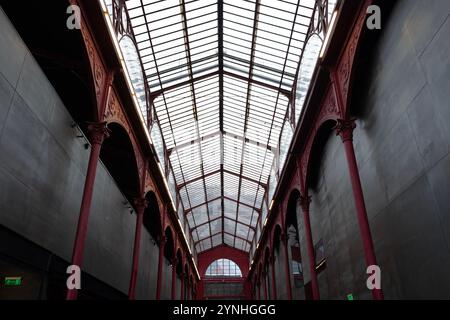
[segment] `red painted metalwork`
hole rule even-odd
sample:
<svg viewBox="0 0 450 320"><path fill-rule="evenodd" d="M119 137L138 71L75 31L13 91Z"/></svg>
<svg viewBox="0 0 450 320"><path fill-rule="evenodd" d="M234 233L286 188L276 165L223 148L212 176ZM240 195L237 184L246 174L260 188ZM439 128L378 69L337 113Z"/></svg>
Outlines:
<svg viewBox="0 0 450 320"><path fill-rule="evenodd" d="M83 255L85 241L87 234L88 223L93 193L93 190L101 147L104 140L109 135L109 131L106 126L106 122L100 123L92 123L89 125L89 129L91 136L91 141L92 143L84 188L78 223L74 244L71 264L82 267ZM69 300L75 300L77 297L77 289L68 289L66 299Z"/></svg>
<svg viewBox="0 0 450 320"><path fill-rule="evenodd" d="M225 245L221 245L205 251L198 255L198 266L199 272L202 277L202 279L198 285L198 289L197 298L201 299L208 298L204 296L204 283L210 281L217 281L222 278L215 278L213 280L205 279L204 276L209 265L216 260L223 258L228 259L236 263L240 269L242 274L242 278L236 279L232 279L228 277L224 277L222 280L239 282L243 282L244 292L244 299L251 299L251 283L248 277L249 258L248 253Z"/></svg>
<svg viewBox="0 0 450 320"><path fill-rule="evenodd" d="M198 267L200 275L204 275L209 265L215 260L223 258L228 259L236 263L240 269L242 273L243 278L247 278L248 273L249 259L248 253L239 250L225 245L221 245L208 250L203 252L198 255Z"/></svg>
<svg viewBox="0 0 450 320"><path fill-rule="evenodd" d="M108 28L103 19L99 19L102 15L100 4L89 0L71 0L70 2L79 6L81 10L81 34L85 45L91 71L92 83L94 87L93 95L96 99L97 104L96 117L95 121L117 122L126 130L132 143L134 154L137 164L142 188L141 190L144 194L150 190L154 192L160 207L161 221L170 226L171 230L181 231L177 221L177 217L169 205L169 210L163 210L169 196L166 191L162 177L152 157L149 158L151 147L147 142L140 118L132 103L132 96L126 87L119 84L124 82L124 73L112 71L122 69L120 60L113 54L114 48L109 36ZM79 221L73 255L73 264L82 265L82 255L87 229L89 210L92 197L95 173L101 147L92 138L92 146L83 194ZM133 264L129 292L134 292L133 278L138 266L134 261L138 261L138 252L136 247L139 230L137 222L135 237L135 249L133 255ZM183 240L180 247L184 256L189 256L188 244ZM67 295L68 299L76 299L76 290L70 290ZM194 262L191 256L189 260L190 269L194 271ZM164 240L162 248L164 253ZM145 166L148 161L150 166ZM193 272L194 277L198 276Z"/></svg>
<svg viewBox="0 0 450 320"><path fill-rule="evenodd" d="M291 149L287 158L285 169L280 176L280 180L275 194L275 198L281 208L286 207L291 190L300 187L302 196L307 194L310 170L311 153L318 152L312 148L318 132L324 123L331 120L337 122L339 118L348 118L351 93L352 77L355 67L355 58L364 30L364 24L366 17L367 7L372 4L373 0L366 0L356 5L344 5L345 10L352 10L353 19L338 22L338 27L330 42L333 56L325 56L321 61L323 69L317 72L329 73L329 80L312 84L311 96L315 96L317 102L313 104L308 103L295 133ZM347 142L346 153L350 156L349 163L352 167L354 183L356 188L355 199L361 208L364 203L354 154L353 145ZM270 230L264 229L259 246L254 255L254 265L263 260L263 248L270 243ZM373 253L373 245L369 245L372 241L368 224L363 223L368 227L364 227L364 231L367 250ZM274 223L278 216L283 216L282 212L274 207L268 217L268 224ZM310 233L309 248L308 252L313 252L312 237ZM310 225L309 214L305 218L305 225ZM373 294L382 297L382 292L374 290ZM292 170L298 170L300 174L296 178ZM261 272L252 268L250 275ZM314 255L310 256L310 263L314 264ZM288 262L287 245L286 247L286 259ZM369 260L375 261L374 254ZM287 262L286 269L290 268ZM315 269L310 265L310 269Z"/></svg>
<svg viewBox="0 0 450 320"><path fill-rule="evenodd" d="M128 296L129 300L134 300L135 296L136 280L137 280L139 260L140 247L141 231L142 228L144 211L148 204L146 198L138 198L135 200L136 218L136 224L133 254L132 269L129 290Z"/></svg>
<svg viewBox="0 0 450 320"><path fill-rule="evenodd" d="M326 98L322 99L319 106L315 105L314 108L320 115L315 116L300 124L296 134L297 136L297 142L294 141L298 149L302 150L300 157L296 158L290 155L288 159L292 162L297 162L300 158L300 165L304 180L299 181L290 177L288 172L287 178L281 177L279 189L289 190L293 187L297 187L301 184L302 195L307 188L307 179L309 172L309 166L308 161L313 151L311 147L318 129L323 121L328 120L337 120L339 117L346 118L348 114L348 101L350 100L351 78L353 72L355 55L359 44L365 18L365 8L373 2L370 0L365 0L361 5L355 20L346 22L352 26L346 35L342 35L341 40L343 44L339 46L340 55L339 59L331 61L326 67L335 70L330 81L326 87L322 88L321 92L331 92L326 94ZM105 110L101 92L107 82L107 69L104 61L109 61L111 65L111 59L104 59L88 28L95 28L97 36L103 33L107 40L107 28L98 22L92 20L87 23L83 12L82 33L90 60L99 108L99 118L110 111ZM355 202L361 208L357 210L359 216L362 211L364 201L352 143L344 142L348 161L353 168L349 171L357 175L352 178L352 186L354 190ZM152 181L153 177L145 180L146 189L150 188L156 192L159 203L164 203L165 194L158 189L158 185L163 189L161 181ZM88 181L88 177L92 176L89 170L92 167L90 158L83 196L82 209L80 212L80 223L81 221L81 211L85 211L86 205L91 203L87 197L90 193L92 194L92 188L86 188ZM161 210L163 217L167 216L167 220L166 224L171 226L171 230L179 230L176 220L176 215L170 210ZM138 160L147 158L142 153L145 148L141 146L142 142L137 139L138 135L132 134L135 150ZM160 256L158 268L158 276L157 295L159 299L161 285L161 276L162 270L161 265L163 256L165 241L161 241ZM286 244L285 246L287 277L287 281L289 288L288 292L293 293L290 287L289 270L289 264ZM276 210L271 210L269 217L269 225L274 222L281 213ZM118 105L124 113L130 114L134 111L126 105L124 105L119 101ZM268 237L264 234L270 231L264 229L260 246L260 250L265 246L264 241L269 242ZM366 216L367 231L364 232L365 236L371 239ZM300 131L302 132L302 140L305 142L299 142L298 136ZM257 265L259 250L255 254L255 266ZM123 97L124 93L115 88L117 90L117 96ZM282 194L278 202L286 202ZM187 243L183 247L183 252L187 254ZM292 92L282 92L283 95L291 96ZM95 156L94 149L94 145L91 151L91 157ZM366 249L373 252L373 244ZM136 130L132 127L130 122L130 129L132 133ZM300 146L300 143L305 143L307 147ZM84 3L89 3L81 0L77 2ZM245 78L246 81L252 81L252 79ZM108 66L114 68L118 68L117 64L116 66ZM87 220L82 222L87 226ZM304 113L311 112L311 108ZM286 207L282 203L279 207ZM241 268L242 272L248 268ZM95 169L92 177L95 178ZM194 263L192 259L190 261L191 265ZM331 87L335 90L326 89ZM135 147L139 144L139 148ZM86 191L88 193L85 198Z"/></svg>
<svg viewBox="0 0 450 320"><path fill-rule="evenodd" d="M356 128L356 124L354 120L339 120L336 129L337 134L341 137L344 144L351 182L356 209L358 222L363 243L366 263L366 266L377 265L376 257L368 219L361 183L356 159L353 144L353 130ZM383 294L382 289L373 289L372 293L374 300L383 300Z"/></svg>

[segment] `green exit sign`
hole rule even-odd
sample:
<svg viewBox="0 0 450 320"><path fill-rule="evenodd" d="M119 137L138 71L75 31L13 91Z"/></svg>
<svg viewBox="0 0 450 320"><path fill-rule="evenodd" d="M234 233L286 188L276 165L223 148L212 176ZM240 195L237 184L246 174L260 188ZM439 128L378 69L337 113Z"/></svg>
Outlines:
<svg viewBox="0 0 450 320"><path fill-rule="evenodd" d="M5 286L20 286L22 283L22 277L5 277L5 281L4 282Z"/></svg>
<svg viewBox="0 0 450 320"><path fill-rule="evenodd" d="M348 294L347 295L347 300L354 300L354 297L352 293Z"/></svg>

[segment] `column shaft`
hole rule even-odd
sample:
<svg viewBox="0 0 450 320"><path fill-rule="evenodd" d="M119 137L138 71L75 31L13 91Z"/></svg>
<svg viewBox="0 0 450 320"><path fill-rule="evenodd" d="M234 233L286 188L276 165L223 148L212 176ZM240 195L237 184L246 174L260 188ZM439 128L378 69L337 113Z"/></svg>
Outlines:
<svg viewBox="0 0 450 320"><path fill-rule="evenodd" d="M87 234L88 223L93 194L96 172L102 144L105 138L109 136L109 130L107 129L106 122L100 123L90 123L88 127L91 137L91 148L88 165L83 192L77 228L73 250L71 264L78 266L81 270L83 259L84 247ZM76 300L77 296L77 289L68 289L66 296L66 300Z"/></svg>
<svg viewBox="0 0 450 320"><path fill-rule="evenodd" d="M353 145L353 131L356 127L355 120L339 120L336 129L337 134L341 136L344 145L352 187L360 232L363 243L366 265L368 266L373 265L377 265L376 257L366 209L357 163ZM383 293L381 288L372 290L372 295L375 300L383 300Z"/></svg>

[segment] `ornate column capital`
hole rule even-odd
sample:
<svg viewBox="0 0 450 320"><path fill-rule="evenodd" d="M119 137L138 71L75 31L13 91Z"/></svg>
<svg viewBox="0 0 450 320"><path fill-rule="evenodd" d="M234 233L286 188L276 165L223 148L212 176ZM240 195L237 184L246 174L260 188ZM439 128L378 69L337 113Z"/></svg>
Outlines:
<svg viewBox="0 0 450 320"><path fill-rule="evenodd" d="M353 132L356 127L356 123L354 118L350 119L346 119L348 120L341 119L337 119L337 124L334 128L335 132L336 130L336 135L340 136L343 142L350 141L354 140L353 139Z"/></svg>
<svg viewBox="0 0 450 320"><path fill-rule="evenodd" d="M87 128L89 132L92 144L102 145L104 139L109 137L110 135L110 131L107 127L107 122L88 122L88 126Z"/></svg>
<svg viewBox="0 0 450 320"><path fill-rule="evenodd" d="M143 214L144 210L146 209L148 205L148 201L143 197L138 197L134 199L134 203L136 208L137 214Z"/></svg>

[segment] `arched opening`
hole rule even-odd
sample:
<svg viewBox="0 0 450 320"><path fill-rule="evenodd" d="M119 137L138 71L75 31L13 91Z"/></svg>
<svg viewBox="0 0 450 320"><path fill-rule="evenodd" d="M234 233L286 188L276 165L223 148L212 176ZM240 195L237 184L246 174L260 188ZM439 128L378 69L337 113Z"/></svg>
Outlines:
<svg viewBox="0 0 450 320"><path fill-rule="evenodd" d="M327 141L332 133L333 129L337 122L333 120L328 120L321 125L316 134L310 153L310 158L308 162L308 171L306 179L307 186L313 189L316 187L319 179L319 171L324 149Z"/></svg>
<svg viewBox="0 0 450 320"><path fill-rule="evenodd" d="M304 283L303 274L303 266L301 252L298 220L297 216L301 213L300 206L300 194L298 190L294 190L291 194L289 198L286 214L285 228L286 232L287 240L286 244L288 249L288 255L290 274L290 280L292 292L292 298L297 300L306 298L306 292L307 290ZM305 286L305 290L301 289Z"/></svg>
<svg viewBox="0 0 450 320"><path fill-rule="evenodd" d="M237 263L229 259L221 258L212 262L205 271L204 280L204 298L209 300L220 299L244 299L244 279L242 276L242 272Z"/></svg>
<svg viewBox="0 0 450 320"><path fill-rule="evenodd" d="M115 181L121 191L129 202L130 204L134 204L134 198L139 195L140 186L138 170L136 162L134 150L128 134L122 126L116 123L112 123L107 126L110 130L110 137L104 140L101 150L100 158Z"/></svg>
<svg viewBox="0 0 450 320"><path fill-rule="evenodd" d="M165 231L165 235L166 241L164 248L164 256L166 259L168 263L168 265L171 265L172 261L175 257L174 248L174 242L172 232L170 228L168 226Z"/></svg>
<svg viewBox="0 0 450 320"><path fill-rule="evenodd" d="M242 273L238 265L233 261L229 259L218 259L214 261L208 266L208 267L205 273L205 277L242 277Z"/></svg>
<svg viewBox="0 0 450 320"><path fill-rule="evenodd" d="M144 227L150 235L154 242L159 245L161 237L161 220L159 208L157 199L155 193L151 191L148 191L145 197L148 203L148 205L144 212L143 223Z"/></svg>

